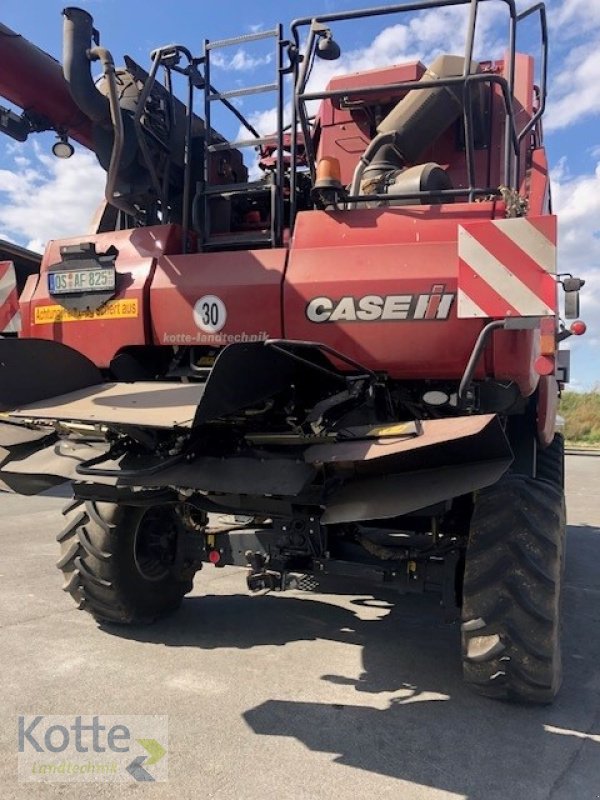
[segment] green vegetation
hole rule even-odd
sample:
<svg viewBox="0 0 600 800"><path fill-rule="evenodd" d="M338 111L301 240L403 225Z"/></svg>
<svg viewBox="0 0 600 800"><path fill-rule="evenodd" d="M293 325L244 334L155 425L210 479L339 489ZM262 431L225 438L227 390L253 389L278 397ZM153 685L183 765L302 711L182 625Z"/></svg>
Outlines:
<svg viewBox="0 0 600 800"><path fill-rule="evenodd" d="M565 419L565 437L568 442L587 445L600 446L600 391L584 393L567 392L563 393L558 413Z"/></svg>

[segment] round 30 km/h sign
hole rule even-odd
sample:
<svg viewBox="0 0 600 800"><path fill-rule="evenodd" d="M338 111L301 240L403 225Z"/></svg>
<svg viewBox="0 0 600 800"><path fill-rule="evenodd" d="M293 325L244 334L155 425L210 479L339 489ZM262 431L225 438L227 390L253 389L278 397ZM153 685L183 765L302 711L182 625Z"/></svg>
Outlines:
<svg viewBox="0 0 600 800"><path fill-rule="evenodd" d="M217 333L224 327L227 317L227 312L226 307L222 299L214 295L205 295L195 302L193 313L194 320L197 327L207 333Z"/></svg>

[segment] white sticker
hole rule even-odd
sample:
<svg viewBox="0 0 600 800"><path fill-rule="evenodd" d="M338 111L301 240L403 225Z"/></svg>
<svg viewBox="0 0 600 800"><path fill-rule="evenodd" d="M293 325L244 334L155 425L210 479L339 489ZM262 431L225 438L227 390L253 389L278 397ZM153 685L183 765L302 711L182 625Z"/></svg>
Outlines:
<svg viewBox="0 0 600 800"><path fill-rule="evenodd" d="M207 333L217 333L224 327L227 317L227 312L225 304L219 297L212 295L205 295L195 303L193 314L195 323L199 329Z"/></svg>

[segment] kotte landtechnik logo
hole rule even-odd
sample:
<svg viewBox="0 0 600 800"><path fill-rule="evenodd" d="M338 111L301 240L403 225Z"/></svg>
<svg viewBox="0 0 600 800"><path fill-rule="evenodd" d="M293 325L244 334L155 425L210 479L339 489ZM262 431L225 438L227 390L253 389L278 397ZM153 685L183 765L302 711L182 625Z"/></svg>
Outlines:
<svg viewBox="0 0 600 800"><path fill-rule="evenodd" d="M18 719L18 772L20 781L47 782L97 781L106 782L165 782L168 778L168 721L165 715L129 715L125 716L103 715L48 716L44 715L21 715Z"/></svg>

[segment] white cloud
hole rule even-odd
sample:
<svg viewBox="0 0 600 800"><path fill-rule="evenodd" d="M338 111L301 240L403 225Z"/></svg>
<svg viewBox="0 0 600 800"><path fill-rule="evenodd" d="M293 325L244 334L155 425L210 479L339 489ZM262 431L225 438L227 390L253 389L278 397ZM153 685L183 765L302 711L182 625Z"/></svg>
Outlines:
<svg viewBox="0 0 600 800"><path fill-rule="evenodd" d="M600 82L598 78L600 67L600 3L595 0L554 0L548 6L548 21L551 32L550 53L549 100L545 123L546 131L558 130L600 113Z"/></svg>
<svg viewBox="0 0 600 800"><path fill-rule="evenodd" d="M345 52L335 61L315 60L307 91L312 92L324 89L330 80L336 76L419 60L428 65L441 53L464 54L468 9L464 7L441 8L415 15L405 23L394 24L385 28L366 46ZM495 58L501 55L507 33L508 17L505 10L498 4L482 4L478 24L478 34L475 44L475 57ZM263 135L274 133L276 126L276 110L272 108L249 116L249 121ZM309 113L315 113L320 101L309 104ZM284 116L286 125L291 118L289 106L285 110ZM237 138L246 138L247 132L241 127ZM339 43L343 47L343 39L341 35ZM334 26L333 33L335 39L337 33Z"/></svg>
<svg viewBox="0 0 600 800"><path fill-rule="evenodd" d="M562 159L552 173L552 189L554 212L558 215L559 229L558 251L559 255L558 268L560 272L568 272L585 280L587 285L581 290L581 316L596 333L600 330L600 160L593 173L576 176L569 175L566 159ZM598 340L586 337L584 341L596 349L600 349Z"/></svg>
<svg viewBox="0 0 600 800"><path fill-rule="evenodd" d="M572 238L573 250L571 256L581 257L584 242L586 255L593 256L600 255L600 161L592 173L574 176L569 173L566 159L561 159L551 175L554 207ZM594 252L589 252L591 247Z"/></svg>
<svg viewBox="0 0 600 800"><path fill-rule="evenodd" d="M335 62L316 61L308 90L317 91L323 88L332 77L376 68L418 60L428 65L439 55L449 53L459 55L465 52L468 11L468 7L450 7L436 9L417 14L407 21L395 24L385 28L365 47L346 52ZM501 4L485 3L480 6L474 54L475 58L487 59L500 57L507 41L508 29L508 16ZM334 28L333 33L335 39L336 33Z"/></svg>
<svg viewBox="0 0 600 800"><path fill-rule="evenodd" d="M554 0L549 9L549 21L552 28L560 31L563 36L576 35L589 30L591 26L600 25L600 4L589 0Z"/></svg>
<svg viewBox="0 0 600 800"><path fill-rule="evenodd" d="M556 73L550 83L550 99L545 120L546 131L558 130L600 112L600 32L597 37L573 49L561 63L560 71Z"/></svg>
<svg viewBox="0 0 600 800"><path fill-rule="evenodd" d="M214 52L211 56L211 66L219 68L228 71L249 71L271 63L273 59L272 54L267 54L263 56L251 56L245 49L241 48L228 58L219 52Z"/></svg>
<svg viewBox="0 0 600 800"><path fill-rule="evenodd" d="M98 164L94 155L86 151L78 151L68 160L57 159L44 153L37 143L32 147L25 145L13 152L14 169L0 169L0 228L4 230L7 238L21 242L31 249L41 250L49 239L66 237L87 231L93 213L104 196L105 174Z"/></svg>

